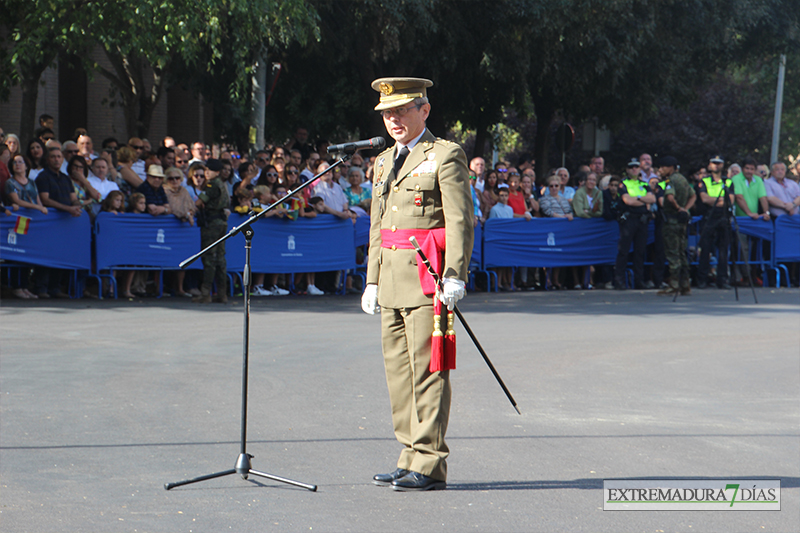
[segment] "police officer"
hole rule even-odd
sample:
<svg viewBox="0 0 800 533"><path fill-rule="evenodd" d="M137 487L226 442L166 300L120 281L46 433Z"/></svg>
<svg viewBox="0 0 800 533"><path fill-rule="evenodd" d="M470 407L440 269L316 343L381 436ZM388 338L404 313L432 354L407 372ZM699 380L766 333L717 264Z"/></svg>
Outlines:
<svg viewBox="0 0 800 533"><path fill-rule="evenodd" d="M229 208L230 200L227 189L218 175L224 166L218 159L209 159L206 163L206 185L198 197L196 204L199 210L197 219L201 232L201 249L205 248L225 235L227 228L227 218L230 212ZM204 269L201 295L192 299L197 303L212 303L211 293L213 284L216 279L217 289L217 295L213 300L222 303L227 303L227 274L225 252L225 243L223 242L202 256Z"/></svg>
<svg viewBox="0 0 800 533"><path fill-rule="evenodd" d="M693 187L683 175L678 172L678 162L673 156L665 156L659 163L658 172L663 184L664 193L660 201L665 219L663 231L666 257L669 264L670 276L669 287L658 292L659 295L668 295L678 292L682 295L687 295L691 293L688 261L687 256L688 240L687 229L691 217L689 211L695 203L696 197Z"/></svg>
<svg viewBox="0 0 800 533"><path fill-rule="evenodd" d="M634 287L638 290L645 289L644 278L644 262L646 250L648 224L651 217L649 208L656 200L655 195L649 191L647 184L640 179L639 169L640 165L638 159L632 159L628 164L626 169L627 175L620 186L619 191L625 210L619 221L620 227L620 235L615 270L615 289L620 290L625 290L625 273L630 247L633 242L633 257Z"/></svg>
<svg viewBox="0 0 800 533"><path fill-rule="evenodd" d="M418 266L417 254L407 239L415 235L434 264L438 262L445 287L439 299L451 308L464 294L473 242L473 210L466 157L460 146L433 136L425 127L430 111L426 90L433 84L430 80L415 78L383 78L374 81L371 87L380 93L380 101L375 109L381 113L387 131L397 144L378 155L375 161L367 283L362 299L362 309L367 313L381 312L382 344L395 436L403 446L394 472L375 475L372 482L401 491L445 489L446 485L448 448L444 439L449 417L451 390L448 369L432 371L431 338L434 331L434 290L430 275Z"/></svg>
<svg viewBox="0 0 800 533"><path fill-rule="evenodd" d="M710 255L713 250L717 250L717 272L716 283L719 288L728 290L732 288L728 282L728 257L730 241L730 223L729 219L730 209L734 201L734 197L731 187L731 180L723 177L723 170L724 160L719 154L710 159L708 168L711 175L702 179L698 185L698 189L700 200L707 208L704 226L699 240L700 256L699 261L697 287L702 290L708 286L708 277L710 266ZM728 191L727 199L725 193L726 187Z"/></svg>

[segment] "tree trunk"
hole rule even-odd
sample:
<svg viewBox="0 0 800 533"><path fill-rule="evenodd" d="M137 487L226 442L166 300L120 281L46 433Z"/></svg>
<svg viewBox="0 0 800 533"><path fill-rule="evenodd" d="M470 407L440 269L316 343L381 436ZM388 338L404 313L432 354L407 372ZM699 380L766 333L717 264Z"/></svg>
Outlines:
<svg viewBox="0 0 800 533"><path fill-rule="evenodd" d="M534 155L536 163L535 167L537 182L537 186L542 186L549 170L548 154L550 126L555 116L555 107L549 94L545 93L532 96L537 120Z"/></svg>
<svg viewBox="0 0 800 533"><path fill-rule="evenodd" d="M56 58L56 53L54 50L51 55L45 57L42 61L32 65L25 65L20 70L22 80L21 85L22 96L20 125L18 135L20 139L21 145L20 149L24 151L27 144L34 136L34 132L37 124L36 117L36 107L38 96L39 82L42 74L47 67Z"/></svg>

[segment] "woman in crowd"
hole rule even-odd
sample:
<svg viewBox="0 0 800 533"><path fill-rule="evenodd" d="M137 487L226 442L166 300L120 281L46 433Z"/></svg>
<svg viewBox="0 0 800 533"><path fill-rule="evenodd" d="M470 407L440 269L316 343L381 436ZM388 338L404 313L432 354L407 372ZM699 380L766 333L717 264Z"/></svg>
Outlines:
<svg viewBox="0 0 800 533"><path fill-rule="evenodd" d="M94 201L101 202L101 195L88 181L88 168L84 158L78 155L74 155L70 160L67 169L67 173L72 181L74 190L80 203L87 211L91 213L91 205Z"/></svg>
<svg viewBox="0 0 800 533"><path fill-rule="evenodd" d="M36 138L31 140L28 144L26 151L26 156L29 169L28 174L28 179L35 180L38 175L44 168L44 163L43 156L45 152L45 148L40 139Z"/></svg>
<svg viewBox="0 0 800 533"><path fill-rule="evenodd" d="M290 163L285 166L284 173L284 179L282 183L287 189L287 191L291 191L299 185L299 174L300 172L297 166L291 163Z"/></svg>
<svg viewBox="0 0 800 533"><path fill-rule="evenodd" d="M259 175L257 180L254 180L257 185L262 185L267 186L271 190L278 182L279 175L276 168L272 165L268 163L261 171ZM242 169L240 165L240 175L242 175ZM258 170L256 166L255 168L256 172ZM243 175L241 179L244 179Z"/></svg>
<svg viewBox="0 0 800 533"><path fill-rule="evenodd" d="M572 209L576 217L585 218L598 218L602 216L603 210L602 204L603 200L602 194L597 187L597 176L594 172L587 174L584 184L575 193L572 204Z"/></svg>
<svg viewBox="0 0 800 533"><path fill-rule="evenodd" d="M540 205L535 193L533 179L531 176L523 175L521 181L521 188L526 204L527 209L534 217L541 217L540 209Z"/></svg>
<svg viewBox="0 0 800 533"><path fill-rule="evenodd" d="M565 218L570 221L573 219L572 207L566 198L559 194L563 182L563 178L557 174L549 179L547 183L550 194L542 197L540 201L540 207L541 211L545 217L561 218ZM551 286L556 289L564 289L559 280L560 267L555 267L552 271L552 278L550 281Z"/></svg>
<svg viewBox="0 0 800 533"><path fill-rule="evenodd" d="M351 209L359 216L369 216L371 201L371 191L362 185L365 178L364 172L360 167L352 166L348 172L348 181L350 186L344 191Z"/></svg>
<svg viewBox="0 0 800 533"><path fill-rule="evenodd" d="M742 172L741 166L735 163L734 163L728 168L727 177L730 179Z"/></svg>
<svg viewBox="0 0 800 533"><path fill-rule="evenodd" d="M183 176L182 171L176 167L169 167L165 172L164 189L168 198L170 207L170 212L182 221L194 226L197 208L188 191L182 184ZM184 283L186 276L186 269L175 270L175 284L172 292L178 296L192 297L190 293L184 291Z"/></svg>
<svg viewBox="0 0 800 533"><path fill-rule="evenodd" d="M11 173L10 179L6 180L5 193L11 203L20 207L37 210L44 214L48 213L47 208L43 206L39 197L37 188L33 180L27 178L28 170L27 163L24 157L18 154L12 157L10 161Z"/></svg>
<svg viewBox="0 0 800 533"><path fill-rule="evenodd" d="M103 201L101 207L101 212L108 212L117 215L124 212L124 194L120 191L116 190L110 192Z"/></svg>
<svg viewBox="0 0 800 533"><path fill-rule="evenodd" d="M575 189L569 185L570 179L570 173L566 168L562 167L557 169L555 174L559 179L559 187L558 194L564 198L571 204L575 193ZM552 188L548 186L551 180L547 180L548 187L542 196L549 196L552 192Z"/></svg>
<svg viewBox="0 0 800 533"><path fill-rule="evenodd" d="M585 180L581 187L576 191L572 204L572 208L576 217L583 218L598 218L603 216L603 196L601 192L597 187L597 174L591 171L585 178ZM594 288L592 278L593 270L591 266L584 266L580 283L585 289L590 290ZM573 267L573 272L576 277L576 289L580 287L577 281L577 267Z"/></svg>
<svg viewBox="0 0 800 533"><path fill-rule="evenodd" d="M496 205L499 200L497 192L498 178L498 172L495 170L490 170L485 179L484 186L484 190L480 195L479 199L484 219L488 219L491 209Z"/></svg>
<svg viewBox="0 0 800 533"><path fill-rule="evenodd" d="M220 177L227 190L229 197L233 195L233 187L235 179L235 175L233 169L231 161L227 159L221 159L222 169L220 172Z"/></svg>
<svg viewBox="0 0 800 533"><path fill-rule="evenodd" d="M11 153L11 157L20 154L21 147L19 137L15 134L11 133L6 135L6 139L5 143Z"/></svg>
<svg viewBox="0 0 800 533"><path fill-rule="evenodd" d="M286 163L284 157L279 157L273 156L271 161L271 165L276 169L279 174L279 183L285 183L285 171Z"/></svg>
<svg viewBox="0 0 800 533"><path fill-rule="evenodd" d="M187 174L187 179L186 188L192 200L196 202L200 193L202 192L206 181L205 174L206 167L203 163L195 162L190 167Z"/></svg>
<svg viewBox="0 0 800 533"><path fill-rule="evenodd" d="M117 158L119 165L116 181L120 190L128 199L132 194L144 181L132 170L132 166L138 159L136 151L128 146L122 146L117 152Z"/></svg>

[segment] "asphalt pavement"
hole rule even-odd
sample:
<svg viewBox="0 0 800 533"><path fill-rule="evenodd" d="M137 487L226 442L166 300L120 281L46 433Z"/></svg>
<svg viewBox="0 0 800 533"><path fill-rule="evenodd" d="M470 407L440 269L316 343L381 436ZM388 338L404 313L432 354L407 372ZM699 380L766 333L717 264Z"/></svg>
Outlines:
<svg viewBox="0 0 800 533"><path fill-rule="evenodd" d="M165 491L163 484L234 468L241 444L242 302L199 306L183 299L33 301L3 300L0 314L0 532L34 532L409 531L420 532L800 532L800 289L762 289L756 305L748 289L736 303L733 291L705 290L673 302L650 291L582 291L470 294L460 307L520 407L517 415L462 328L458 327L458 368L452 373L453 404L447 438L451 449L447 491L404 494L371 484L372 474L394 470L399 446L393 437L380 348L379 318L362 314L357 296L254 298L251 319L247 444L255 470L319 486L316 493L262 477L227 476ZM603 511L603 479L698 478L781 479L781 511Z"/></svg>

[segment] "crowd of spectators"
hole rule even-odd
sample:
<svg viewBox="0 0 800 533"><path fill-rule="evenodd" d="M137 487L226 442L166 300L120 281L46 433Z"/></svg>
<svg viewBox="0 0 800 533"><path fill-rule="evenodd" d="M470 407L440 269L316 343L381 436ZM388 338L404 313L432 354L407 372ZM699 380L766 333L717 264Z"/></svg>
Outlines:
<svg viewBox="0 0 800 533"><path fill-rule="evenodd" d="M285 145L269 144L250 157L231 148L197 141L187 145L167 136L154 146L148 139L133 137L124 142L112 137L103 139L98 150L89 132L81 128L63 144L54 138L52 117L42 115L34 137L23 144L16 135L0 131L0 191L5 212L23 207L47 213L49 209L92 218L102 211L121 216L132 213L175 217L192 226L198 223L196 202L206 183L207 160L218 159L222 165L220 176L230 195L230 212L246 214L280 202L268 215L289 220L327 215L354 221L369 214L372 188L372 159L357 153L343 165L330 170L332 159L326 152L327 142L311 145L307 130L300 127ZM500 161L490 167L480 156L471 160L470 167L475 226L491 218L517 218L534 223L536 218L588 218L623 219L628 211L624 183L630 179L640 180L655 195L663 185L649 155L641 154L626 166L623 177L606 171L603 157L597 156L571 173L567 168L556 168L544 176L537 176L534 161ZM788 173L785 164L759 165L751 159L729 165L725 173L733 182L737 215L756 218L798 213L800 165L795 164ZM501 290L573 287L592 290L596 285L613 288L614 267L606 265L581 269L566 265L550 270L520 267L514 280L511 267L497 269ZM38 266L23 273L12 294L20 298L67 297L64 271ZM340 285L337 273L294 275L294 292L319 295ZM255 272L251 293L256 296L281 296L289 293L289 275ZM126 297L143 296L152 282L147 273L128 270L116 273L121 294ZM177 296L197 295L198 277L180 270L172 277L169 292ZM663 268L653 267L646 279L635 280L637 288L656 288L663 284ZM711 171L703 166L688 176L699 193ZM321 179L300 194L280 203L289 192L321 172ZM693 214L704 215L710 210L707 203L698 201ZM654 265L664 264L656 243L651 253ZM646 207L652 217L658 219L658 202ZM346 281L348 290L357 291L350 276Z"/></svg>

